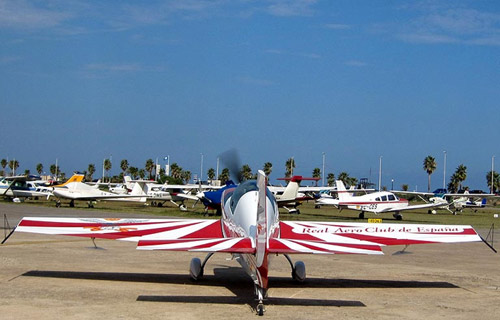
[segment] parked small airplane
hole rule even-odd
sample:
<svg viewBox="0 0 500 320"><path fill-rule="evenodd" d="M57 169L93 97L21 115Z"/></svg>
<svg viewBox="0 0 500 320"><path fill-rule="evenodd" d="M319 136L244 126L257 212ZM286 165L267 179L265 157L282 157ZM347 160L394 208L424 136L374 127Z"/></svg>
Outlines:
<svg viewBox="0 0 500 320"><path fill-rule="evenodd" d="M428 243L452 243L481 241L482 239L471 226L461 225L378 224L338 222L324 222L280 221L276 199L266 186L268 181L263 171L258 171L257 180L246 181L234 187L226 188L222 195L222 219L124 219L24 217L13 231L58 235L63 235L131 241L137 242L137 250L159 250L209 252L203 262L198 258L192 258L190 266L190 275L196 281L203 276L207 261L216 252L229 252L253 280L258 301L256 308L257 314L264 315L264 304L269 284L269 267L271 259L278 255L284 255L290 264L293 278L301 282L306 278L305 264L298 260L294 265L289 254L383 254L382 248L387 245L404 245Z"/></svg>
<svg viewBox="0 0 500 320"><path fill-rule="evenodd" d="M145 183L136 183L133 190L130 194L117 194L100 190L97 184L93 186L88 185L82 182L74 181L80 178L75 175L71 178L75 177L73 182L67 182L62 185L56 186L52 192L54 196L58 198L56 202L56 207L60 207L61 203L61 199L70 199L69 207L74 207L75 200L84 201L88 201L88 207L91 208L94 206L94 202L98 200L115 201L140 202L145 203L147 197L145 191Z"/></svg>
<svg viewBox="0 0 500 320"><path fill-rule="evenodd" d="M35 181L40 179L38 177L28 176L14 176L10 177L2 177L0 180L0 196L3 196L17 202L21 201L20 198L29 198L44 197L48 195L48 193L43 191L35 182Z"/></svg>
<svg viewBox="0 0 500 320"><path fill-rule="evenodd" d="M398 220L402 220L401 211L420 209L441 207L447 205L447 203L429 203L409 206L407 199L398 198L394 193L385 191L375 192L358 196L351 195L351 190L347 190L341 180L336 180L338 199L328 198L321 198L317 200L316 204L321 205L333 205L340 209L348 209L360 211L359 218L364 219L365 212L372 212L376 214L388 212L394 212L393 216Z"/></svg>
<svg viewBox="0 0 500 320"><path fill-rule="evenodd" d="M448 193L446 189L437 189L433 192L402 191L396 190L392 192L405 195L413 195L417 196L424 201L430 203L439 203L444 205L437 208L439 208L447 210L455 215L459 212L462 212L464 208L470 208L476 211L479 208L485 208L488 198L496 198L500 197L494 194L476 193L469 193L468 189L461 193ZM428 214L436 214L436 209L429 209Z"/></svg>

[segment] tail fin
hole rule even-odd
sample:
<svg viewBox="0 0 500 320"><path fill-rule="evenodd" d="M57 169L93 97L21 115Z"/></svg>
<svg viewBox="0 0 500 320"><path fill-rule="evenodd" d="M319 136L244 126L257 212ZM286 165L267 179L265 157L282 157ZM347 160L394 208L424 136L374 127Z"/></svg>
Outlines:
<svg viewBox="0 0 500 320"><path fill-rule="evenodd" d="M133 188L133 183L130 181L132 181L131 176L126 175L125 177L124 175L124 183L126 188L130 190L134 189Z"/></svg>
<svg viewBox="0 0 500 320"><path fill-rule="evenodd" d="M259 192L258 198L257 219L256 251L256 258L258 267L262 266L266 255L267 239L267 210L266 206L267 200L266 192L267 188L267 178L265 174L262 170L259 170L257 176L257 184Z"/></svg>
<svg viewBox="0 0 500 320"><path fill-rule="evenodd" d="M82 174L73 174L73 176L69 178L66 182L65 182L61 184L53 186L55 187L63 187L70 183L75 182L82 182L84 178L84 175Z"/></svg>
<svg viewBox="0 0 500 320"><path fill-rule="evenodd" d="M279 198L280 201L292 201L296 199L299 187L302 180L302 176L293 176L290 180L282 195Z"/></svg>
<svg viewBox="0 0 500 320"><path fill-rule="evenodd" d="M343 181L339 180L336 180L337 191L338 193L338 197L340 201L348 201L351 197L351 196L346 189L344 184Z"/></svg>
<svg viewBox="0 0 500 320"><path fill-rule="evenodd" d="M130 195L142 196L146 196L147 195L146 188L146 181L136 181ZM147 198L145 197L141 197L140 200L140 202L146 202Z"/></svg>

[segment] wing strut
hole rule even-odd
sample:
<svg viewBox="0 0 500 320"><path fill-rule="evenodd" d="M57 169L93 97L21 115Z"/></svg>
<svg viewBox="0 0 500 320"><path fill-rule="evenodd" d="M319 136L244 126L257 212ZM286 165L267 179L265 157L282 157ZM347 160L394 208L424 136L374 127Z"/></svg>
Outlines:
<svg viewBox="0 0 500 320"><path fill-rule="evenodd" d="M6 214L4 214L4 240L0 243L3 244L8 240L8 239L14 232L16 228L16 227L13 228L7 236L7 230L11 229L11 228L8 221Z"/></svg>
<svg viewBox="0 0 500 320"><path fill-rule="evenodd" d="M497 250L493 247L494 243L494 222L491 226L487 236L484 238L480 235L479 235L482 241L492 250L496 253L497 253ZM488 241L488 240L490 237L491 235L491 245Z"/></svg>

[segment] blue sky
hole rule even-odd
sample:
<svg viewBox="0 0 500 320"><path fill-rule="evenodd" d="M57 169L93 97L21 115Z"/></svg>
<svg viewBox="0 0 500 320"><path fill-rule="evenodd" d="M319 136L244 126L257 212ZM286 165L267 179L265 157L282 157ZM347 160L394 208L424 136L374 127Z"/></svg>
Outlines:
<svg viewBox="0 0 500 320"><path fill-rule="evenodd" d="M1 125L0 158L18 159L22 168L34 172L36 163L41 162L47 168L57 159L63 171L85 170L90 162L98 165L112 154L114 174L119 172L119 160L128 159L131 165L142 167L147 159L167 156L194 174L199 174L201 154L204 160L204 170L215 166L218 153L237 147L243 163L248 163L255 171L268 161L273 163L272 179L283 176L286 159L293 156L297 163L296 174L310 175L315 167L321 167L323 151L326 158L326 173L346 171L357 178L370 177L377 182L380 155L383 168L382 181L385 186L407 184L413 189L427 189L427 176L422 166L425 157L432 154L439 165L433 176L433 188L441 187L443 179L443 150L447 152L447 180L460 163L468 167L467 186L486 189L485 175L491 168L492 155L499 155L500 81L500 6L497 1L334 1L297 0L273 1L230 0L210 1L113 1L99 2L74 0L10 1L0 0L0 95Z"/></svg>

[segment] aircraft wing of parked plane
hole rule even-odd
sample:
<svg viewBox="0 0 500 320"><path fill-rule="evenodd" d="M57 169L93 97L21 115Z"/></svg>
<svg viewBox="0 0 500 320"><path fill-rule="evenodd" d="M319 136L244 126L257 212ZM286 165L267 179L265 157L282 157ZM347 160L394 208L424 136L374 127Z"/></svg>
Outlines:
<svg viewBox="0 0 500 320"><path fill-rule="evenodd" d="M376 214L391 212L394 212L394 217L398 220L402 220L402 216L400 212L403 211L447 206L446 202L429 203L417 205L409 205L407 200L398 198L394 193L385 191L375 192L358 196L351 195L351 190L347 190L341 180L337 180L336 183L337 187L338 199L328 198L321 198L316 201L316 204L321 205L332 205L337 207L340 209L348 209L360 211L359 218L364 219L364 212L372 212Z"/></svg>
<svg viewBox="0 0 500 320"><path fill-rule="evenodd" d="M89 207L93 207L93 202L98 200L117 201L140 202L146 202L147 196L145 190L145 183L136 183L133 190L130 194L116 194L100 190L97 184L93 186L88 185L82 182L70 182L61 187L54 188L53 195L58 198L56 205L58 208L61 204L60 199L70 199L70 207L73 207L75 200L82 201L88 201Z"/></svg>
<svg viewBox="0 0 500 320"><path fill-rule="evenodd" d="M195 280L201 279L206 262L215 252L229 252L253 280L258 301L256 311L261 316L264 312L263 300L267 297L269 266L269 261L279 255L284 255L291 265L293 278L299 281L304 281L306 277L305 263L298 261L293 264L289 254L383 254L382 248L391 245L404 245L430 243L449 243L482 241L482 239L471 226L463 225L378 224L337 222L318 222L280 221L277 202L268 188L265 174L260 170L256 181L247 181L230 188L226 188L222 195L222 215L220 220L206 219L114 219L90 218L56 218L24 217L14 231L56 235L63 235L132 241L137 243L137 250L161 250L203 252L209 252L203 263L199 258L192 258L190 266L190 275Z"/></svg>
<svg viewBox="0 0 500 320"><path fill-rule="evenodd" d="M499 196L495 194L475 193L471 193L467 190L463 193L447 193L445 189L438 189L433 192L426 192L408 191L394 190L393 192L397 194L408 195L414 195L429 203L443 204L443 206L439 206L439 208L445 209L456 215L457 211L461 211L465 208L471 208L475 209L485 207L488 199L493 198L498 198ZM429 210L429 213L436 213L435 210Z"/></svg>

